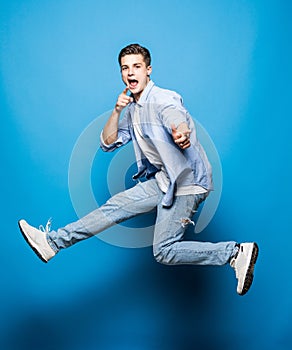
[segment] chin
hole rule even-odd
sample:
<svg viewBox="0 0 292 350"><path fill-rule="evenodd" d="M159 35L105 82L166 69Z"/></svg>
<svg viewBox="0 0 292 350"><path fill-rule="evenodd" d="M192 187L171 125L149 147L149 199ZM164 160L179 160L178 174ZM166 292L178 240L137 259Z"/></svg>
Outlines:
<svg viewBox="0 0 292 350"><path fill-rule="evenodd" d="M129 91L135 96L136 95L140 95L142 91L138 89L134 89Z"/></svg>

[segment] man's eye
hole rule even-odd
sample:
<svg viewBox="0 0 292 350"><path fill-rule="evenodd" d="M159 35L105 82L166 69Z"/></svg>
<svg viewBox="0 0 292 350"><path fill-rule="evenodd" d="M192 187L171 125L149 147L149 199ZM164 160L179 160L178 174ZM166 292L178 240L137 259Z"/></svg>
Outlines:
<svg viewBox="0 0 292 350"><path fill-rule="evenodd" d="M122 71L128 70L127 69L127 67L122 67Z"/></svg>

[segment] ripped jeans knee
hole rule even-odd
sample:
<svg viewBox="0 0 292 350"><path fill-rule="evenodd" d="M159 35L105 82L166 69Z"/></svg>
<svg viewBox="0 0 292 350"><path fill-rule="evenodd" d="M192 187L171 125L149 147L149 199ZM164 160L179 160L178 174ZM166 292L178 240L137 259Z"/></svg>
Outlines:
<svg viewBox="0 0 292 350"><path fill-rule="evenodd" d="M180 223L183 228L185 228L189 225L191 224L191 225L195 226L194 220L193 222L190 218L181 218Z"/></svg>

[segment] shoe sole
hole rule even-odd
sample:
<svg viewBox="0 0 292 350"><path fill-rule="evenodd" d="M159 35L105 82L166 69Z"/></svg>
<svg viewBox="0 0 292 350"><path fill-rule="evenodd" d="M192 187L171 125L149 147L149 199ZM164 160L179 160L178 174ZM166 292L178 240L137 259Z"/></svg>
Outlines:
<svg viewBox="0 0 292 350"><path fill-rule="evenodd" d="M254 267L258 257L259 249L257 244L255 242L253 248L249 265L246 275L242 291L239 295L244 295L247 293L251 286L253 281L254 271Z"/></svg>
<svg viewBox="0 0 292 350"><path fill-rule="evenodd" d="M18 220L18 225L22 235L25 240L31 248L40 259L45 263L49 262L48 261L44 259L42 255L39 252L32 244L29 239L26 235L26 234L23 230L21 226L20 220L19 222Z"/></svg>

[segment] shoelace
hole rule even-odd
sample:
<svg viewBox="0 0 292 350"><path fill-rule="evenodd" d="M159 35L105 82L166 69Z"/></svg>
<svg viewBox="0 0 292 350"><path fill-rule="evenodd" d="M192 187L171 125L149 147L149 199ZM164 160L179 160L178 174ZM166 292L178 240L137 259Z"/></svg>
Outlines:
<svg viewBox="0 0 292 350"><path fill-rule="evenodd" d="M51 229L52 219L53 218L49 218L47 222L45 227L42 225L39 226L39 230L43 231L41 232L49 233Z"/></svg>

